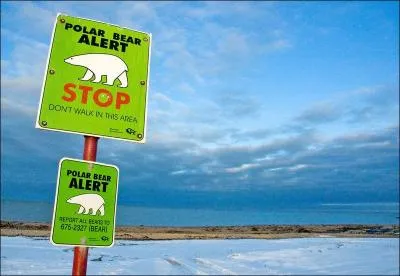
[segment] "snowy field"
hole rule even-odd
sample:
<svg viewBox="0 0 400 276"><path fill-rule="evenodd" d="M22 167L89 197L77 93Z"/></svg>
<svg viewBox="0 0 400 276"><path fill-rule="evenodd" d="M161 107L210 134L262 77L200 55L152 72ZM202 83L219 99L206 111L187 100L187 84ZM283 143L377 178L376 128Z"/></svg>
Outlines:
<svg viewBox="0 0 400 276"><path fill-rule="evenodd" d="M399 275L399 239L393 238L319 238L309 238L270 240L186 240L160 241L128 241L118 240L113 248L90 248L89 253L87 275L120 275L145 274L154 275L159 274L166 275L171 274L175 275L212 274L224 275L241 274L260 274L264 275L285 274L320 275L333 274L356 275L364 274L381 275ZM1 237L1 275L16 274L52 274L71 275L73 254L72 247L56 247L50 244L48 239L19 237Z"/></svg>

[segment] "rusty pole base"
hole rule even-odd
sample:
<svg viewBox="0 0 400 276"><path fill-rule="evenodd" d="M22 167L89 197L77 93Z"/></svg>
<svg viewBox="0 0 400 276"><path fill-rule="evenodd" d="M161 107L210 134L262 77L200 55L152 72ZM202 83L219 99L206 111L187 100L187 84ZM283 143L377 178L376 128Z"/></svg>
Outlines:
<svg viewBox="0 0 400 276"><path fill-rule="evenodd" d="M72 273L73 276L85 276L87 269L88 247L82 247L78 246L74 248L74 253ZM97 153L97 143L99 139L98 137L88 136L84 136L84 146L83 159L89 161L96 161Z"/></svg>
<svg viewBox="0 0 400 276"><path fill-rule="evenodd" d="M87 265L88 252L88 248L86 247L74 247L74 257L73 262L72 275L74 276L78 276L86 275Z"/></svg>

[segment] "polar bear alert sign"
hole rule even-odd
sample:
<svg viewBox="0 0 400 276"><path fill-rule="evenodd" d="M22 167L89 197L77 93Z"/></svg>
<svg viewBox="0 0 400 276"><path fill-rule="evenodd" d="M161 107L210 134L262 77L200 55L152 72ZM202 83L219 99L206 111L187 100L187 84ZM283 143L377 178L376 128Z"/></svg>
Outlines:
<svg viewBox="0 0 400 276"><path fill-rule="evenodd" d="M120 139L135 142L144 143L146 139L146 117L151 45L151 34L125 28L101 22L58 14L54 26L53 34L43 84L42 91L36 123L36 128L101 137Z"/></svg>
<svg viewBox="0 0 400 276"><path fill-rule="evenodd" d="M115 233L115 218L117 202L118 181L119 171L116 166L93 162L67 158L63 158L59 163L59 167L55 201L51 232L51 242L55 245L62 245L100 247L109 247L113 245Z"/></svg>

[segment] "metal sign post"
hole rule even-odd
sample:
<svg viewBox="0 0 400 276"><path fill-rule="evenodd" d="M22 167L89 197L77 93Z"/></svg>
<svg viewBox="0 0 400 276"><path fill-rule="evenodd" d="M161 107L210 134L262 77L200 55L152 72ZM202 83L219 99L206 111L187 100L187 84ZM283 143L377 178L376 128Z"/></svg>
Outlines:
<svg viewBox="0 0 400 276"><path fill-rule="evenodd" d="M87 265L88 251L88 247L74 247L74 253L72 273L73 276L82 275L86 275ZM97 153L97 149L98 137L88 136L84 136L84 146L83 159L89 161L96 161Z"/></svg>
<svg viewBox="0 0 400 276"><path fill-rule="evenodd" d="M117 166L96 162L98 137L110 138L139 143L146 143L147 97L149 84L151 44L152 40L151 34L103 22L61 14L57 14L52 35L35 127L41 129L84 135L84 145L83 160L64 158L60 161L50 241L55 245L65 245L74 246L74 254L72 275L86 275L88 252L88 247L111 247L114 243L119 170Z"/></svg>

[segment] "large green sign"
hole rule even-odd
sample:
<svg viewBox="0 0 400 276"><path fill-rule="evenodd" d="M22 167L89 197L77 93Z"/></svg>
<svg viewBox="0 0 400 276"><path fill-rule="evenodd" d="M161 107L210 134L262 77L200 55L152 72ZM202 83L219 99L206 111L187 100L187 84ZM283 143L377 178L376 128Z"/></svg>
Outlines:
<svg viewBox="0 0 400 276"><path fill-rule="evenodd" d="M151 34L133 30L101 22L58 14L55 23L53 33L43 85L41 98L36 123L36 128L127 140L141 143L145 143L146 121L146 112L149 70Z"/></svg>
<svg viewBox="0 0 400 276"><path fill-rule="evenodd" d="M119 172L116 166L93 162L67 158L63 158L59 164L59 168L53 217L51 232L51 242L55 245L89 246L92 247L109 247L114 244L116 204L117 200L118 178Z"/></svg>

